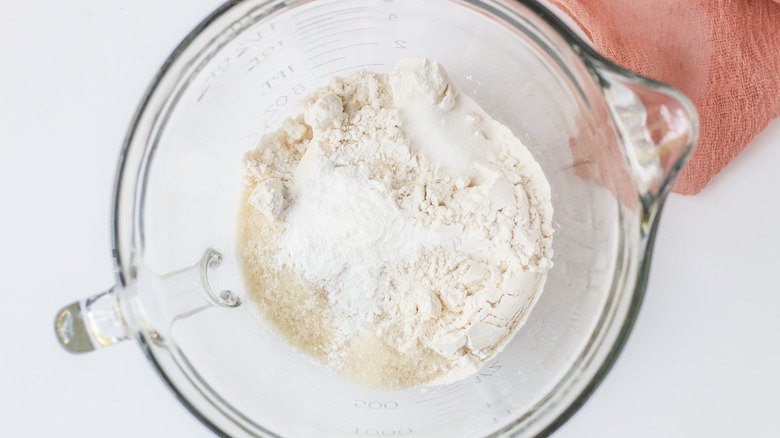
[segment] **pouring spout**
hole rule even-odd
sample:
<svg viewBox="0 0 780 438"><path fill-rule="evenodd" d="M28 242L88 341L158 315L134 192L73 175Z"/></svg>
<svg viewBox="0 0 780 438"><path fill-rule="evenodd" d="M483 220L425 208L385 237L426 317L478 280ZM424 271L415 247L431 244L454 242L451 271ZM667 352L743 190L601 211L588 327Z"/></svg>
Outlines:
<svg viewBox="0 0 780 438"><path fill-rule="evenodd" d="M636 192L643 206L643 232L649 232L665 196L672 187L681 168L686 164L694 149L698 138L699 124L697 111L692 103L683 93L669 86L631 73L594 58L591 63L599 82L619 138L625 162Z"/></svg>

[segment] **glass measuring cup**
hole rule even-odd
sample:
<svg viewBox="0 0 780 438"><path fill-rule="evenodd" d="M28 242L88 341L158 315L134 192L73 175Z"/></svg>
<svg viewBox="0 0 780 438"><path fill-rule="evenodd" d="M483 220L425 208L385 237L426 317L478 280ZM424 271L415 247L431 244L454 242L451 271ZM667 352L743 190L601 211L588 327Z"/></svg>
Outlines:
<svg viewBox="0 0 780 438"><path fill-rule="evenodd" d="M168 385L193 412L215 431L232 436L532 436L554 430L580 405L609 369L627 336L641 302L658 211L672 179L689 154L696 137L696 116L689 102L675 90L627 73L600 58L536 3L507 1L384 0L249 1L225 5L194 30L167 62L142 103L128 135L117 180L114 221L117 285L107 292L64 308L55 322L61 342L72 351L86 351L134 337ZM242 155L265 132L299 111L298 101L333 76L360 68L388 72L399 58L425 57L440 61L458 86L529 145L551 183L555 213L555 258L545 291L527 323L502 354L474 376L452 385L387 393L365 390L335 376L294 352L259 320L247 299L233 252Z"/></svg>

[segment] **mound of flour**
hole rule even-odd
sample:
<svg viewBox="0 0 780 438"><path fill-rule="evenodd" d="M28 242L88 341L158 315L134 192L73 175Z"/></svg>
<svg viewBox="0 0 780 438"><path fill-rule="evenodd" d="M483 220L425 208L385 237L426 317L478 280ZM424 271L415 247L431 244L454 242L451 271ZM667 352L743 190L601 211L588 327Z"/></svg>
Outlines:
<svg viewBox="0 0 780 438"><path fill-rule="evenodd" d="M458 92L440 65L428 60L402 60L389 75L360 72L334 80L306 98L302 116L285 121L279 130L268 135L245 158L245 197L240 222L240 255L248 289L264 314L291 343L360 383L377 388L400 388L429 383L447 383L469 376L500 351L526 319L543 288L552 255L552 239L550 189L542 170L510 130L487 115L475 102Z"/></svg>

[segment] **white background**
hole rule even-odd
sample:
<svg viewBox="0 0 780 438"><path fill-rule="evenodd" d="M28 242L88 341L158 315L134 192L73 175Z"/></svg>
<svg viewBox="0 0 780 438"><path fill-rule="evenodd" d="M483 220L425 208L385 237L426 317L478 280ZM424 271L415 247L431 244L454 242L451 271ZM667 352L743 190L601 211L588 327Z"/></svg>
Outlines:
<svg viewBox="0 0 780 438"><path fill-rule="evenodd" d="M109 228L111 194L116 162L126 128L144 89L166 57L190 29L219 4L219 0L158 1L90 0L65 1L43 0L34 2L0 2L0 286L4 302L0 307L0 426L8 437L125 437L210 436L210 432L191 416L161 383L137 346L130 342L88 355L70 355L58 346L52 329L55 312L63 305L111 286L113 280ZM780 263L780 122L776 121L697 197L671 196L664 211L645 305L626 348L611 374L579 413L554 436L558 438L604 437L777 436L780 425L780 292L777 281Z"/></svg>

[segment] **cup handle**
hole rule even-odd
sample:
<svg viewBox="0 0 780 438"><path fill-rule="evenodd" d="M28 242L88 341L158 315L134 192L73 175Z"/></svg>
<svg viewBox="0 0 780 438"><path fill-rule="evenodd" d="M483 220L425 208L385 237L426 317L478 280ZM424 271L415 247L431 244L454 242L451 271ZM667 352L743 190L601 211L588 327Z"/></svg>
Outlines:
<svg viewBox="0 0 780 438"><path fill-rule="evenodd" d="M73 353L85 353L104 347L110 346L129 338L119 310L116 293L116 288L112 288L99 294L73 303L61 309L55 319L55 330L59 343L67 350Z"/></svg>
<svg viewBox="0 0 780 438"><path fill-rule="evenodd" d="M663 199L672 186L677 175L693 153L698 137L698 114L692 102L680 91L667 85L640 76L598 59L591 59L591 64L597 76L610 113L619 135L627 168L646 215L646 225L651 224Z"/></svg>

